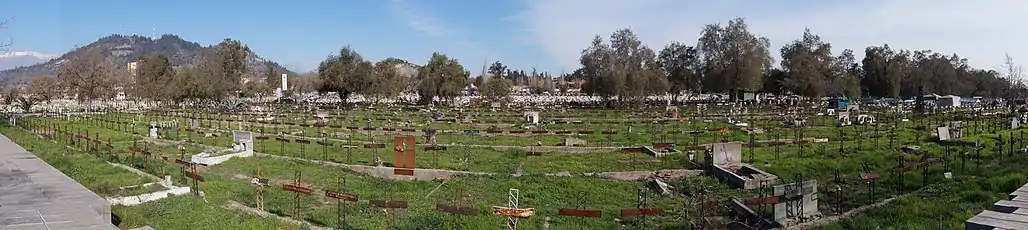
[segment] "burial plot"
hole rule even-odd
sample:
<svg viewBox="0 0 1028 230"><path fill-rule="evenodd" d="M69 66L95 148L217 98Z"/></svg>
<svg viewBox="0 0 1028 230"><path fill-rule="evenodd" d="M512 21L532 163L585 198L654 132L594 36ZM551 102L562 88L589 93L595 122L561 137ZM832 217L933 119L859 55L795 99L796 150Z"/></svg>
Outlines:
<svg viewBox="0 0 1028 230"><path fill-rule="evenodd" d="M778 197L780 202L774 205L774 220L784 226L788 226L795 222L812 218L820 215L817 203L818 199L817 184L817 180L809 180L800 182L785 184L774 186L774 195Z"/></svg>
<svg viewBox="0 0 1028 230"><path fill-rule="evenodd" d="M709 155L711 160L708 166L708 172L718 179L728 182L732 186L745 189L754 189L758 188L762 182L768 182L772 184L778 183L778 177L772 174L763 171L751 165L742 163L742 145L739 143L715 143L712 147L712 151Z"/></svg>

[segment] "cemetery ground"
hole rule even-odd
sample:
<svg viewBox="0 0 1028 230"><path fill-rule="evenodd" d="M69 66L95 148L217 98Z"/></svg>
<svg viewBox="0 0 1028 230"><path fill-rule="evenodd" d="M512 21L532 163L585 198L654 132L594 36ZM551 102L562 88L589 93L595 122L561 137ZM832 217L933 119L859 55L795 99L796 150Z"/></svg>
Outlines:
<svg viewBox="0 0 1028 230"><path fill-rule="evenodd" d="M254 207L256 186L249 181L259 173L272 185L264 189L264 210L279 216L301 219L318 227L340 227L340 201L349 227L360 229L382 229L389 225L384 209L371 207L366 200L406 200L409 208L392 213L397 229L499 228L506 225L506 217L489 214L488 206L506 206L508 188L520 189L520 206L535 208L535 216L518 221L519 229L537 229L547 225L555 229L611 229L623 225L638 228L657 225L675 230L704 217L725 216L725 203L730 198L746 199L761 196L758 190L735 189L706 175L663 179L672 186L671 193L662 196L649 179L629 180L591 176L584 173L672 170L699 170L705 161L700 153L688 158L688 148L724 141L765 143L742 148L741 161L778 176L783 184L806 180L818 180L818 209L827 220L840 213L889 200L884 204L819 227L828 229L923 228L942 229L962 228L963 221L1028 181L1025 153L1006 150L1012 147L1006 139L1023 131L999 128L1006 120L996 117L923 116L906 121L882 113L879 125L833 126L834 119L811 115L805 128L782 128L783 118L770 111L749 117L750 127L764 129L762 134L727 124L716 110L684 114L685 121L658 121L641 118L660 117L660 111L570 111L550 114L568 122L547 124L545 133L522 127L521 114L483 110L463 112L480 118L475 123L426 121L432 120L420 112L386 112L372 109L357 111L333 110L323 124L314 123L314 113L278 108L274 120L256 114L217 114L200 111L169 111L23 119L17 124L28 128L2 127L2 133L101 196L135 195L151 191L116 188L146 183L154 180L107 163L130 165L151 175L169 175L178 186L192 186L173 159L229 148L234 140L229 130L254 131L256 152L271 155L233 159L197 170L206 180L197 184L204 197L181 195L135 206L116 206L113 211L124 219L122 229L149 225L158 229L297 229L301 226L232 210L232 203ZM417 137L417 168L477 172L491 175L460 175L438 180L393 181L346 169L335 164L375 166L377 153L383 166L392 166L392 148L367 149L365 143L390 143L394 135ZM944 121L963 120L965 124L963 142L981 142L981 148L933 142L928 130ZM621 151L626 147L649 146L655 143L672 143L681 153L658 158L646 154ZM660 215L623 218L617 215L623 209L640 207L637 198L640 188L647 193L645 206L663 209ZM603 211L601 218L580 218L555 215L563 208L594 209ZM461 216L435 211L436 203L476 208L476 216ZM299 171L302 185L312 189L313 193L299 196L279 188L293 182ZM149 123L171 121L178 125L161 129L159 139L146 138ZM346 202L319 195L328 190L358 195L359 202ZM428 129L436 130L435 141L447 150L425 151ZM860 173L881 173L872 196L868 181L860 181ZM111 147L56 133L54 129L90 136ZM586 140L585 146L556 146L569 137ZM902 153L899 148L910 145L920 145L920 154ZM753 204L754 211L770 215L771 210ZM896 173L902 157L907 171ZM931 164L918 164L925 159L940 159ZM717 200L712 210L703 207ZM297 202L300 206L299 218L294 209ZM927 165L927 174L922 175L922 165ZM798 140L828 139L823 142Z"/></svg>

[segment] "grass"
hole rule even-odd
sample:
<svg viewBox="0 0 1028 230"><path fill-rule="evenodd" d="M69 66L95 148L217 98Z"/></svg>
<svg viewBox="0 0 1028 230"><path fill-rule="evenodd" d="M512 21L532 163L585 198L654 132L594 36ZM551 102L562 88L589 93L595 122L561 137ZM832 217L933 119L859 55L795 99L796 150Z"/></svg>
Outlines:
<svg viewBox="0 0 1028 230"><path fill-rule="evenodd" d="M503 174L492 176L460 176L448 181L388 181L338 168L291 161L257 157L234 159L201 172L208 180L200 185L210 204L191 196L176 197L136 207L116 207L134 213L126 222L133 226L146 224L163 229L205 228L258 229L298 228L274 221L256 220L246 214L237 214L219 207L231 200L253 206L255 189L247 180L258 170L275 184L266 193L266 210L284 216L293 216L293 194L275 187L292 181L296 172L303 172L303 183L323 194L323 189L340 190L340 178L346 180L345 191L360 195L362 201L345 206L350 226L359 229L382 229L386 225L383 213L370 207L365 200L396 198L410 201L410 208L397 214L397 228L453 229L457 226L472 228L499 228L505 220L486 211L489 206L506 204L507 188L520 188L522 206L536 208L538 216L522 221L519 227L527 229L541 228L546 222L554 228L607 229L618 228L617 210L635 206L636 192L645 183L637 181L619 181L590 177L559 178L534 175L515 177ZM958 228L968 218L1026 181L1023 157L1009 157L999 153L998 132L1007 137L1022 130L975 133L969 131L964 140L981 141L984 147L980 161L954 154L969 150L964 147L948 147L929 141L926 130L943 120L958 119L948 116L934 116L896 123L896 137L874 137L874 126L833 127L827 119L814 119L809 127L803 129L802 137L831 138L831 142L794 145L743 149L743 159L759 168L779 176L786 182L815 179L820 183L822 213L836 196L830 189L837 185L848 188L842 200L846 210L902 194L912 194L888 204L822 228L831 229L873 229L878 228L919 229ZM693 166L681 155L656 163L629 165L626 161L648 162L654 158L610 152L586 153L545 153L539 157L527 157L522 150L499 151L484 147L452 147L444 152L419 151L418 167L502 173L512 173L522 163L527 173L623 171L686 168ZM722 122L710 122L655 124L623 124L625 116L648 117L660 116L660 111L641 111L631 114L608 111L576 111L543 115L583 120L583 124L552 124L549 129L589 130L626 129L631 126L634 132L610 136L599 134L574 136L590 141L591 145L644 145L664 139L686 146L725 140L745 142L752 138L736 127L725 137L710 131L697 135L682 134L665 136L649 134L648 130L714 130L728 126ZM646 220L649 227L658 222L665 228L683 228L697 217L698 203L709 200L753 197L757 191L735 190L706 176L669 181L675 187L673 196L652 196L649 205L664 208L666 214ZM145 121L174 120L187 124L185 116L157 116L153 114L105 114L86 119L46 120L73 130L88 130L114 142L119 161L124 161L133 141L146 132ZM370 165L375 151L360 148L343 149L346 139L329 138L336 143L330 147L313 144L303 147L296 143L256 143L259 151L271 154ZM439 143L502 145L554 145L566 136L560 135L516 136L456 133L439 135ZM909 164L919 161L919 157L900 153L887 145L891 138L893 147L917 144L931 157L950 159L929 166L929 186L921 187L921 169L905 173L901 177L888 174L902 156ZM362 126L361 119L372 118L372 125L382 127L401 127L402 119L427 120L424 113L381 110L349 112L353 120L336 119L331 124ZM303 219L321 226L338 227L335 199L314 195L301 197ZM185 147L188 153L197 153L207 145L228 147L232 136L204 137L181 129L177 132L166 130L163 138L190 141ZM765 133L751 136L756 140L797 138L798 130L781 129L781 120L752 119L751 125L765 129ZM366 133L344 129L321 129L296 125L279 125L272 132L302 132L309 138L320 137L320 131L348 133L354 142L368 141ZM604 210L603 218L585 220L556 216L556 209L578 207ZM866 186L856 179L863 165L883 175L874 199L869 199ZM466 205L477 208L479 216L461 218L433 211L437 203ZM466 111L494 121L516 124L520 114L478 110ZM229 122L201 119L200 127L225 129L238 126ZM424 123L418 128L467 129L466 124ZM146 145L165 156L176 157L176 146ZM174 220L197 218L208 225L174 225ZM206 222L200 214L226 220L224 224ZM392 154L385 148L380 153L384 162L391 162ZM640 219L630 218L620 224L639 225ZM375 142L383 142L389 131L376 135ZM954 172L955 179L944 179L942 172ZM836 141L840 131L852 140ZM234 116L213 114L206 117L226 119ZM471 157L469 164L461 164L459 158ZM125 122L121 126L99 120ZM887 133L885 126L879 126L879 134ZM977 119L992 123L1001 119ZM167 173L178 179L177 170ZM250 128L268 130L270 126Z"/></svg>

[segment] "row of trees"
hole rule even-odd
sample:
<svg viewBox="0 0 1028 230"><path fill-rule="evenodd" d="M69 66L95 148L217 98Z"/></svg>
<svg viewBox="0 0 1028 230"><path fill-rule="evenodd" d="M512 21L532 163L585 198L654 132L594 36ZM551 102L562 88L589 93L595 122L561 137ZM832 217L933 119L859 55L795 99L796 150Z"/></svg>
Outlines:
<svg viewBox="0 0 1028 230"><path fill-rule="evenodd" d="M887 45L867 47L863 60L857 61L853 50L846 49L834 54L831 45L809 30L805 30L800 38L778 49L783 59L774 67L769 40L749 31L744 19L736 18L726 25L712 24L705 26L695 46L673 41L657 53L642 44L630 29L622 29L613 33L607 42L597 35L588 47L583 50L580 60L582 67L568 77L587 80L584 92L605 97L616 103L640 100L643 96L685 92L700 92L733 93L740 90L753 90L779 94L793 94L810 97L843 96L907 97L929 93L995 97L1009 97L1025 88L1020 80L1023 70L1008 56L1002 73L970 67L965 59L956 54L946 55L927 50L910 51L892 49Z"/></svg>
<svg viewBox="0 0 1028 230"><path fill-rule="evenodd" d="M843 95L847 96L904 97L929 93L995 97L1011 97L1025 88L1019 79L1023 71L1009 56L1002 72L971 68L965 59L955 54L946 55L927 50L910 51L893 49L887 45L866 47L863 60L856 60L853 50L834 51L831 45L809 30L804 30L800 38L778 49L782 59L776 63L772 58L769 40L750 32L744 20L739 17L725 24L711 24L704 27L695 45L673 41L658 52L649 48L629 29L617 30L606 40L597 35L582 52L580 59L581 68L556 78L580 84L555 83L553 74L512 69L497 61L482 68L482 75L471 81L469 72L457 60L435 52L422 67L394 57L375 62L367 60L349 46L323 60L316 71L291 78L289 84L294 93L335 92L344 100L358 94L375 101L393 98L407 92L419 94L418 103L427 104L456 98L466 86L474 82L481 94L491 101L501 101L508 97L514 85L525 86L535 93L558 92L577 86L586 94L601 96L613 105L638 105L648 96L656 95L706 92L734 94L742 89L814 97ZM87 50L83 56L70 59L61 65L56 76L37 78L28 83L28 91L47 100L55 95L75 95L80 102L108 98L119 88L138 98L170 102L222 100L236 92L260 96L270 94L280 83L280 75L270 61L262 68L249 68L250 49L238 41L227 39L212 48L204 50L197 60L185 66L174 66L164 54L148 54L141 57L134 76L118 68L97 49Z"/></svg>
<svg viewBox="0 0 1028 230"><path fill-rule="evenodd" d="M434 53L425 65L419 67L401 59L391 58L376 62L366 60L348 45L341 49L338 54L330 56L320 63L317 71L319 79L322 83L318 90L322 92L335 92L344 100L355 94L359 94L377 101L381 99L394 98L405 92L414 91L420 95L418 102L422 104L432 103L434 98L439 98L445 100L457 97L468 83L468 78L470 74L457 60L440 53Z"/></svg>

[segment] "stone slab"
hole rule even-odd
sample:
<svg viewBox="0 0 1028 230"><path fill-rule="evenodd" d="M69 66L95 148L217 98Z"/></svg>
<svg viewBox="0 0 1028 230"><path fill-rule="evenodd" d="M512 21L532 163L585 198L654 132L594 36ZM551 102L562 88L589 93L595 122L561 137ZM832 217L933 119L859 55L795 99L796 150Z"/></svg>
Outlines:
<svg viewBox="0 0 1028 230"><path fill-rule="evenodd" d="M6 137L0 134L0 229L117 229L111 222L111 212L109 203L104 199L73 180L16 144Z"/></svg>
<svg viewBox="0 0 1028 230"><path fill-rule="evenodd" d="M969 219L965 223L965 229L970 230L981 230L1004 229L1028 229L1028 215L1010 214L986 210Z"/></svg>

